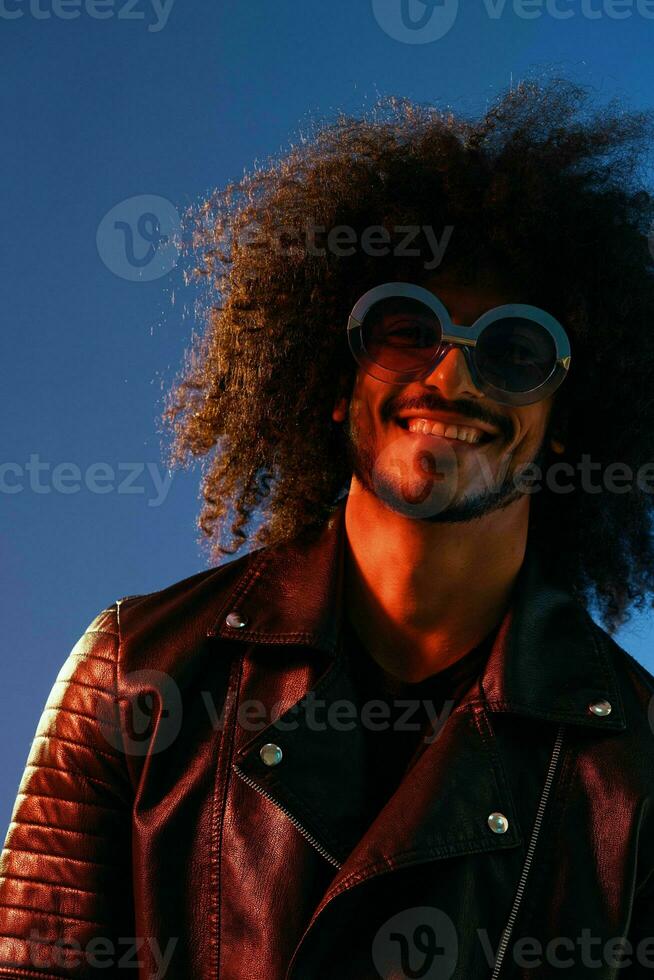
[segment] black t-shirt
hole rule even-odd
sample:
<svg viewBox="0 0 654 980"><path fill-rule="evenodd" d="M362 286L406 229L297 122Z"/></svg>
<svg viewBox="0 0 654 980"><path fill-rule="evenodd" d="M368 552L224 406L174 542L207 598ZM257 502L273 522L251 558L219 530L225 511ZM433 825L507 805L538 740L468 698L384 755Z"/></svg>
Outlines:
<svg viewBox="0 0 654 980"><path fill-rule="evenodd" d="M349 618L344 617L343 642L359 699L359 710L367 745L367 782L368 824L372 821L395 791L406 772L428 745L424 738L434 736L447 719L456 704L480 674L490 653L496 633L492 631L481 643L451 665L419 682L405 682L386 672L367 652ZM385 705L373 708L370 704L364 713L363 706L372 701Z"/></svg>

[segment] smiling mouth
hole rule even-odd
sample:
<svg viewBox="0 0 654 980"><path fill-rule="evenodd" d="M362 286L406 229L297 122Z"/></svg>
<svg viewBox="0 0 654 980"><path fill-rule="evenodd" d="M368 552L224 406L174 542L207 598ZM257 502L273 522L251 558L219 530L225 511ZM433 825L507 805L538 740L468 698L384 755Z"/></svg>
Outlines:
<svg viewBox="0 0 654 980"><path fill-rule="evenodd" d="M425 435L437 438L446 439L448 442L471 446L479 446L488 444L497 437L473 426L441 422L417 417L396 418L395 423L404 430L416 435Z"/></svg>

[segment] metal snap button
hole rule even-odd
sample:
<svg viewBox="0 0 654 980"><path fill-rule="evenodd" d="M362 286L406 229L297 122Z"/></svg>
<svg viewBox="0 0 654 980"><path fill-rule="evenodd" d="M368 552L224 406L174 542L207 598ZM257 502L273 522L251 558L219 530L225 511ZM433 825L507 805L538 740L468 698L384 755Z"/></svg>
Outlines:
<svg viewBox="0 0 654 980"><path fill-rule="evenodd" d="M266 766L276 766L281 762L283 755L281 747L274 743L266 743L261 748L259 752L260 758Z"/></svg>
<svg viewBox="0 0 654 980"><path fill-rule="evenodd" d="M606 700L598 700L598 701L590 703L588 707L591 712L596 715L602 717L608 716L612 710L612 704Z"/></svg>
<svg viewBox="0 0 654 980"><path fill-rule="evenodd" d="M228 626L232 628L238 629L243 627L248 623L248 617L236 611L231 611L226 617L225 621Z"/></svg>
<svg viewBox="0 0 654 980"><path fill-rule="evenodd" d="M509 824L508 820L505 815L499 812L492 812L487 819L488 825L493 832L497 834L503 834L508 830Z"/></svg>

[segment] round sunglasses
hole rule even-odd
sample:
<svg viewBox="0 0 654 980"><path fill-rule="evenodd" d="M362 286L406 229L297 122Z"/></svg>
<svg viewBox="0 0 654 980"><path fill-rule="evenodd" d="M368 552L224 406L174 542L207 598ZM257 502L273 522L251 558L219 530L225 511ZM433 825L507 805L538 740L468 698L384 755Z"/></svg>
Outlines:
<svg viewBox="0 0 654 980"><path fill-rule="evenodd" d="M392 384L404 384L427 377L452 347L461 347L474 385L492 400L509 405L527 405L543 399L554 392L566 377L571 359L569 338L561 324L549 314L539 308L522 304L501 305L483 314L470 326L454 325L445 306L432 292L418 285L392 282L377 286L365 293L353 307L347 326L348 342L357 363L375 379Z"/></svg>

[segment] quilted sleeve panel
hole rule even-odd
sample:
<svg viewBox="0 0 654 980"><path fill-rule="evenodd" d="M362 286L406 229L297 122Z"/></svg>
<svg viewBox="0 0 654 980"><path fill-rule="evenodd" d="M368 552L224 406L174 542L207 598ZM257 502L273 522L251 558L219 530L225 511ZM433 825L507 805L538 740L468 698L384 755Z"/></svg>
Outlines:
<svg viewBox="0 0 654 980"><path fill-rule="evenodd" d="M120 966L120 977L136 976L135 967L127 965L127 937L134 937L131 861L131 789L125 764L116 686L118 645L117 609L115 605L98 615L71 651L56 678L39 721L19 787L0 860L0 978L84 978L117 975L112 968Z"/></svg>

